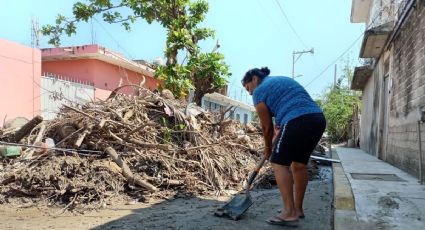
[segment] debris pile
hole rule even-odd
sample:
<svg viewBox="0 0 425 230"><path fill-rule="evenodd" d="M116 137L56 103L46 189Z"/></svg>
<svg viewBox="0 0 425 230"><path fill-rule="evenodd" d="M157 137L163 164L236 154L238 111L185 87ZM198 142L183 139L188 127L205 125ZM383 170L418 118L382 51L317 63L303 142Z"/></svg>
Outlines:
<svg viewBox="0 0 425 230"><path fill-rule="evenodd" d="M0 143L19 143L24 147L21 156L16 158L4 158L0 167L0 203L7 202L20 197L31 198L33 202L46 201L50 203L66 204L68 210L80 205L103 205L113 198L120 197L168 197L174 194L202 194L219 193L227 189L240 189L243 181L259 159L262 142L261 133L250 125L248 129L233 121L225 119L224 114L215 115L204 111L199 107L185 104L175 99L166 99L142 88L138 97L128 97L113 91L108 100L92 102L82 105L64 105L56 119L42 122L38 116L18 130L5 129L0 131ZM45 146L49 139L53 146Z"/></svg>

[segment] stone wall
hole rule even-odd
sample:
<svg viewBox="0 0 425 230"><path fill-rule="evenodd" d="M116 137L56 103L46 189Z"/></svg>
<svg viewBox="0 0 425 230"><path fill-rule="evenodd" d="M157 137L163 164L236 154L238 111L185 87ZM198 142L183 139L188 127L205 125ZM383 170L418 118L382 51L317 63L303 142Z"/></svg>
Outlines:
<svg viewBox="0 0 425 230"><path fill-rule="evenodd" d="M413 175L418 176L418 151L418 143L417 122L419 118L419 109L425 105L425 5L424 1L418 1L417 7L413 9L403 25L399 34L392 43L390 65L390 76L392 84L389 102L389 124L385 160ZM421 139L425 139L425 134L423 131ZM422 125L422 129L425 130L425 125Z"/></svg>

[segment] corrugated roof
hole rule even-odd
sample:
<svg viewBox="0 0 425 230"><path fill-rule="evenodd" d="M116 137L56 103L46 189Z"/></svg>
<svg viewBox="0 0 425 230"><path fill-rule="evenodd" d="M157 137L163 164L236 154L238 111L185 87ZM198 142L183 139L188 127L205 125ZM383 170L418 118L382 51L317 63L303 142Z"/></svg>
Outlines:
<svg viewBox="0 0 425 230"><path fill-rule="evenodd" d="M211 94L205 94L204 96L206 99L210 99L221 102L225 103L225 104L241 108L249 111L254 112L256 111L254 107L254 106L235 100L231 98L218 93L213 93Z"/></svg>

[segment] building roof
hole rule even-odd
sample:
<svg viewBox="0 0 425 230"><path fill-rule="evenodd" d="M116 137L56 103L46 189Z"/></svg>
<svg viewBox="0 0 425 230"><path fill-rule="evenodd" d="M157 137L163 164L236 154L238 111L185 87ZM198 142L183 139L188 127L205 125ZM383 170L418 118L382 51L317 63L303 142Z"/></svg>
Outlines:
<svg viewBox="0 0 425 230"><path fill-rule="evenodd" d="M370 66L362 66L358 67L355 67L354 73L351 84L351 88L352 90L363 91L364 88L371 75L373 74L373 68Z"/></svg>
<svg viewBox="0 0 425 230"><path fill-rule="evenodd" d="M48 48L41 49L42 53L42 61L74 60L85 59L94 59L103 61L111 64L120 66L127 69L135 72L140 73L146 76L153 77L155 71L148 66L139 62L136 62L127 58L121 54L118 53L101 46L94 44L95 45L72 46L68 47Z"/></svg>
<svg viewBox="0 0 425 230"><path fill-rule="evenodd" d="M253 112L255 112L255 108L251 105L235 100L231 98L218 93L213 93L211 94L205 94L203 98L208 100L208 99L223 103L229 105L247 110Z"/></svg>
<svg viewBox="0 0 425 230"><path fill-rule="evenodd" d="M384 49L388 37L392 31L392 26L393 22L389 22L384 24L383 24L367 30L364 34L363 40L360 52L360 58L379 58Z"/></svg>

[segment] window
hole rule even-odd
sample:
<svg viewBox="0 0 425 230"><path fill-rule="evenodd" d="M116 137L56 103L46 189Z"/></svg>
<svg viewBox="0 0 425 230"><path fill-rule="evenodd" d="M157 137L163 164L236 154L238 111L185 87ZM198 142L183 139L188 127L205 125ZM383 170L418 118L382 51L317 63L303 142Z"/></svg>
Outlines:
<svg viewBox="0 0 425 230"><path fill-rule="evenodd" d="M234 110L231 110L230 113L230 119L232 119L233 120L235 116L234 117L235 113L234 115Z"/></svg>
<svg viewBox="0 0 425 230"><path fill-rule="evenodd" d="M240 114L236 114L236 120L240 121Z"/></svg>
<svg viewBox="0 0 425 230"><path fill-rule="evenodd" d="M244 114L244 124L246 125L248 122L248 114Z"/></svg>

